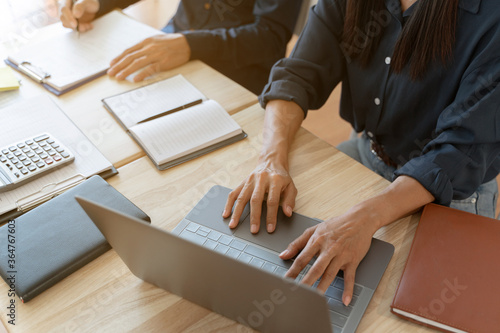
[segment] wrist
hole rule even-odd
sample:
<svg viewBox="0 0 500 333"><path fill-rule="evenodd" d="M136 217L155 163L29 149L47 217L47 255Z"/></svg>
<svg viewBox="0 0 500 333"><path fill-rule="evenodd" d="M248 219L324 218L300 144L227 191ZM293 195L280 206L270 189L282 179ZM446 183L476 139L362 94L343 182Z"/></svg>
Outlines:
<svg viewBox="0 0 500 333"><path fill-rule="evenodd" d="M289 169L288 161L287 160L283 158L270 155L260 155L259 160L258 158L258 163L262 168L266 168L272 170L282 170L288 173Z"/></svg>
<svg viewBox="0 0 500 333"><path fill-rule="evenodd" d="M372 236L379 229L383 226L388 224L393 221L388 221L385 213L384 212L384 207L371 200L366 200L352 207L346 214L352 216L354 221L360 221L363 225L363 229L368 230Z"/></svg>
<svg viewBox="0 0 500 333"><path fill-rule="evenodd" d="M263 132L263 144L261 152L258 159L259 163L265 163L277 165L288 170L288 158L290 146L296 133L300 127L303 119L303 113L299 106L293 102L278 100L273 100L268 102L265 111L265 118Z"/></svg>
<svg viewBox="0 0 500 333"><path fill-rule="evenodd" d="M432 194L425 189L419 182L412 178L404 176L400 176L386 188L383 192L376 196L362 202L352 208L352 210L364 212L366 218L370 220L370 226L376 230L397 220L415 213L421 209L426 204L435 200Z"/></svg>

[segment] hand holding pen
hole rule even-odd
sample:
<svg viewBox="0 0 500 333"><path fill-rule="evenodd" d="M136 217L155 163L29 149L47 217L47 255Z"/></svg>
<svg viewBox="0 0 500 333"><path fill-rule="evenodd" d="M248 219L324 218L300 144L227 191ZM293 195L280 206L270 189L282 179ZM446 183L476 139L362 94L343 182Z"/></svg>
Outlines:
<svg viewBox="0 0 500 333"><path fill-rule="evenodd" d="M84 32L89 30L93 27L91 23L95 17L100 5L98 0L66 0L61 10L61 21L64 27L70 28L75 30L79 32Z"/></svg>

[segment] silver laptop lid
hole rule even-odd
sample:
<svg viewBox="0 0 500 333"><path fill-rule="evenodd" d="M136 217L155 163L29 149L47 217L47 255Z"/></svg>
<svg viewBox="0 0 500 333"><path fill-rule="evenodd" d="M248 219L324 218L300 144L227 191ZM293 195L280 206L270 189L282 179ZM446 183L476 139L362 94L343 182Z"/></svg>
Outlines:
<svg viewBox="0 0 500 333"><path fill-rule="evenodd" d="M289 279L281 278L221 254L199 246L139 220L77 196L77 200L133 274L146 281L204 307L243 324L263 332L332 332L325 297L312 288L298 284Z"/></svg>

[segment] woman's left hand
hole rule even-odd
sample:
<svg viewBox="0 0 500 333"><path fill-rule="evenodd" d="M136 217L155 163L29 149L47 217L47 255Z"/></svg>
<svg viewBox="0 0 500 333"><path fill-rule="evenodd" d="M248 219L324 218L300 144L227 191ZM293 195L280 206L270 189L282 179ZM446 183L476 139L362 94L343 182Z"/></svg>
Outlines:
<svg viewBox="0 0 500 333"><path fill-rule="evenodd" d="M295 278L315 255L317 260L304 277L301 282L311 286L321 277L317 288L323 292L328 288L335 278L339 270L344 270L344 290L342 299L344 304L348 305L352 299L356 269L370 248L372 237L377 228L361 210L355 210L338 217L333 218L308 229L288 246L286 250L281 253L280 257L285 260L292 258L302 250L287 273L287 277Z"/></svg>

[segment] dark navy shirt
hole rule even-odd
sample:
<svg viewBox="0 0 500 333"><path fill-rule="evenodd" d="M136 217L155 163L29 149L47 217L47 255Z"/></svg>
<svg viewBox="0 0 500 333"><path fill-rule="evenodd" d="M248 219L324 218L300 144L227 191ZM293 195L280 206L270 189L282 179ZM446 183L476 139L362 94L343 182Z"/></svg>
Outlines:
<svg viewBox="0 0 500 333"><path fill-rule="evenodd" d="M497 0L460 0L453 60L445 66L439 61L430 64L423 79L417 81L410 79L407 67L402 73L396 74L389 69L395 44L406 20L412 14L415 4L402 14L399 0L385 0L386 9L373 14L371 33L382 33L381 41L367 67L361 67L357 61L350 58L347 48L342 46L341 38L347 0L320 0L317 6L311 10L307 24L290 58L279 61L272 70L269 83L260 97L263 106L271 99L290 100L296 102L305 111L321 107L337 84L342 81L340 113L358 132L365 131L371 139L382 145L391 159L400 165L394 176L406 175L417 179L442 204L449 204L452 199L463 199L471 195L481 184L494 178L500 171L500 64L500 12ZM360 44L369 36L360 34Z"/></svg>
<svg viewBox="0 0 500 333"><path fill-rule="evenodd" d="M198 59L203 61L253 92L259 95L267 82L272 65L285 55L287 44L291 37L302 2L302 0L181 0L176 14L163 30L168 33L179 32L185 35L191 49L191 59ZM98 16L115 8L124 8L139 0L102 0Z"/></svg>

